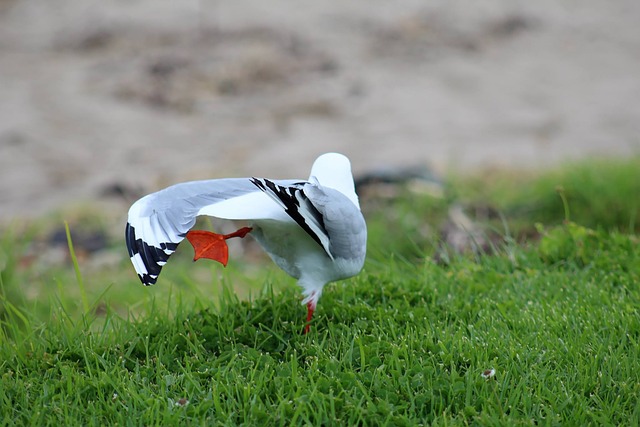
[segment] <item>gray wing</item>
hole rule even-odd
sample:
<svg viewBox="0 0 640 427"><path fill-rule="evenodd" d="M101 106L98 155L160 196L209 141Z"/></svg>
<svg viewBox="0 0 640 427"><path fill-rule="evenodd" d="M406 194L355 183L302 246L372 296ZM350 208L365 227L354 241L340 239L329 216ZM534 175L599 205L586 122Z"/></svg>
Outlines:
<svg viewBox="0 0 640 427"><path fill-rule="evenodd" d="M366 254L367 228L365 220L358 206L349 198L340 192L334 189L311 184L306 184L305 188L307 196L322 216L324 226L330 242L329 249L334 258L339 258L351 261L361 265L364 261Z"/></svg>
<svg viewBox="0 0 640 427"><path fill-rule="evenodd" d="M252 178L254 184L276 201L292 219L320 245L331 259L340 258L351 260L364 260L366 252L366 241L367 235L366 224L359 208L352 200L339 191L323 186L318 183L306 182L291 186L281 186L269 180Z"/></svg>
<svg viewBox="0 0 640 427"><path fill-rule="evenodd" d="M129 211L125 235L129 255L141 282L145 285L155 284L162 268L190 229L194 226L197 215L208 215L228 219L256 220L261 219L281 219L286 216L280 207L254 185L249 178L229 178L189 182L175 185L143 197L132 205ZM277 185L286 186L301 182L296 180L277 180Z"/></svg>
<svg viewBox="0 0 640 427"><path fill-rule="evenodd" d="M252 182L261 190L273 200L278 203L287 215L292 219L312 238L321 246L329 257L333 260L333 255L330 249L330 236L325 228L323 216L309 199L305 192L310 187L315 185L308 182L303 182L288 186L284 186L267 179L252 178Z"/></svg>

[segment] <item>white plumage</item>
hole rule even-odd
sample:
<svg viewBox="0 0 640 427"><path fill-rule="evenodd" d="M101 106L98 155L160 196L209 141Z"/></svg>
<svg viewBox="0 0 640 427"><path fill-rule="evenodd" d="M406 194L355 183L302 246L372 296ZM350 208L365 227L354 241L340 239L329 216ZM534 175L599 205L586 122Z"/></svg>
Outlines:
<svg viewBox="0 0 640 427"><path fill-rule="evenodd" d="M305 296L303 303L307 304L309 322L325 284L356 275L362 268L365 259L367 231L355 191L349 159L340 154L327 152L314 162L309 180L271 180L263 178L231 178L189 182L175 185L143 197L130 207L126 231L126 240L132 263L143 284L150 285L156 282L162 268L182 240L187 237L194 247L197 259L203 257L217 260L226 265L227 257L226 238L244 237L248 232L260 243L275 263L291 276L297 278ZM233 220L248 220L252 226L224 236L204 231L190 231L199 215L204 215Z"/></svg>

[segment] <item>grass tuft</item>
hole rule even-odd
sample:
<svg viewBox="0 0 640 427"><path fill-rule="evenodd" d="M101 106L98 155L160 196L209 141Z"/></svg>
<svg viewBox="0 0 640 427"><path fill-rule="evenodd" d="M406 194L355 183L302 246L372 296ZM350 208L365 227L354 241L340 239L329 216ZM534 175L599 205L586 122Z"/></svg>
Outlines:
<svg viewBox="0 0 640 427"><path fill-rule="evenodd" d="M69 226L68 222L64 222L67 241L70 255L74 269L78 286L79 287L82 304L85 314L89 312L89 306L84 283L78 262L74 249Z"/></svg>

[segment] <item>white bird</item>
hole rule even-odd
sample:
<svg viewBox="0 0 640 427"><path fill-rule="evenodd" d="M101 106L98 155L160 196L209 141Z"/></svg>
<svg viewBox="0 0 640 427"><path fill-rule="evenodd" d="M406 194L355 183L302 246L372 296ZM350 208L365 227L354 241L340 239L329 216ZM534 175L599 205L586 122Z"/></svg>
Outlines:
<svg viewBox="0 0 640 427"><path fill-rule="evenodd" d="M194 261L200 258L209 258L220 262L226 266L228 259L228 248L225 240L234 237L244 237L250 232L277 265L294 278L303 289L304 301L308 310L305 334L309 329L309 325L325 284L354 276L360 272L365 261L367 232L365 220L360 210L349 159L339 153L328 153L321 156L314 162L309 180L271 180L263 178L233 178L196 181L178 184L146 196L135 202L129 210L126 231L126 242L132 263L142 283L148 286L156 283L161 270L180 242L186 237L195 249ZM251 224L225 236L202 230L191 230L200 214L231 220L248 220Z"/></svg>

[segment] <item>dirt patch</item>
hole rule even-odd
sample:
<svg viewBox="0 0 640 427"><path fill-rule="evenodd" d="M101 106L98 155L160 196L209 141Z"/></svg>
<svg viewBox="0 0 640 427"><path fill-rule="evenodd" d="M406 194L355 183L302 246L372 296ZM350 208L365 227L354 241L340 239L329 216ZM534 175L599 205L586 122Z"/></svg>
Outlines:
<svg viewBox="0 0 640 427"><path fill-rule="evenodd" d="M89 0L80 5L74 1L7 0L0 2L0 201L0 221L38 215L74 203L108 199L114 187L129 195L113 207L124 217L130 197L174 182L209 177L261 175L277 178L306 177L312 160L321 152L340 151L350 156L357 174L381 168L428 165L438 171L496 167L537 168L586 156L629 156L640 152L640 26L640 4L635 0L571 2L458 1L427 4L417 1L360 3L316 2L294 9L288 1L197 2Z"/></svg>

